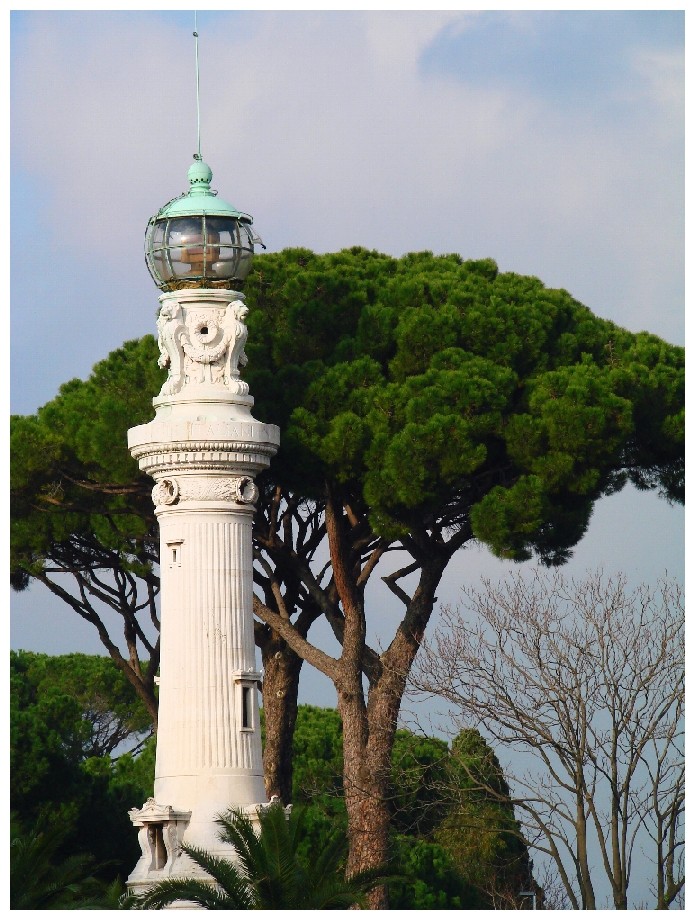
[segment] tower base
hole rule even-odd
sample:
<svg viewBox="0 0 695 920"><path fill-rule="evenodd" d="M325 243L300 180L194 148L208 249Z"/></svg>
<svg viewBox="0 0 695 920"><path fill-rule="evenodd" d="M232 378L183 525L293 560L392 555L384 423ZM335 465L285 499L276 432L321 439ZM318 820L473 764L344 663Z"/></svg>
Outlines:
<svg viewBox="0 0 695 920"><path fill-rule="evenodd" d="M141 809L134 808L128 811L133 825L139 829L138 836L142 854L125 884L130 895L140 895L158 882L171 878L190 878L215 884L213 879L181 848L192 812L175 811L171 806L162 806L150 797ZM260 813L280 800L274 795L270 803L266 802L243 806L240 810L251 822L256 832L260 830ZM219 841L213 852L215 856L234 860L236 850L229 844ZM195 909L198 905L181 901L170 905L175 909ZM284 809L288 817L292 806L288 805Z"/></svg>

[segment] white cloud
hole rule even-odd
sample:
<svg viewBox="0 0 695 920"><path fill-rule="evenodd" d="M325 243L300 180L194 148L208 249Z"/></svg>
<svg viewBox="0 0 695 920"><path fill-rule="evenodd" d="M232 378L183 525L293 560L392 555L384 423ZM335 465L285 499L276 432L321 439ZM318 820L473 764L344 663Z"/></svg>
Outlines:
<svg viewBox="0 0 695 920"><path fill-rule="evenodd" d="M643 81L642 86L646 88L645 97L650 99L659 110L658 126L670 129L670 135L680 136L682 129L685 81L684 56L682 51L653 50L641 48L635 51L632 58L632 67L635 74Z"/></svg>
<svg viewBox="0 0 695 920"><path fill-rule="evenodd" d="M200 16L202 148L221 196L252 214L270 249L301 244L324 252L359 243L395 254L418 248L496 258L502 268L537 275L550 285L565 287L597 312L631 328L648 328L674 341L682 338L682 55L643 51L633 59L636 76L626 97L623 87L607 86L593 108L553 105L519 85L473 86L449 76L423 72L421 60L443 28L450 35L466 28L475 14L455 12L318 12L224 15ZM14 164L32 181L43 208L29 219L16 218L12 231L20 246L38 224L52 245L43 256L77 277L87 276L98 263L106 287L120 282L120 302L127 301L131 280L140 295L149 282L142 275L142 240L147 217L186 187L186 172L196 145L194 45L190 32L164 13L27 13L15 47L13 86ZM135 312L151 320L151 308L131 298L122 315L89 330L93 361L143 329ZM50 310L73 309L53 287ZM13 309L24 310L20 288Z"/></svg>

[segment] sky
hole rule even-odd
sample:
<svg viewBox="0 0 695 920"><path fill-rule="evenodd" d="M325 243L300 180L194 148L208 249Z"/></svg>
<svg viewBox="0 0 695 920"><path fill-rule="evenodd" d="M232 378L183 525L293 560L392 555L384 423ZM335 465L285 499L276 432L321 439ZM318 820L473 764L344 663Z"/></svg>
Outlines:
<svg viewBox="0 0 695 920"><path fill-rule="evenodd" d="M635 331L647 329L678 345L684 342L683 13L642 11L242 12L199 12L201 152L213 170L213 188L253 218L269 251L301 245L324 253L357 244L396 255L423 249L496 259L501 269L538 276L550 287L563 287L598 314ZM142 247L147 220L160 206L187 189L186 173L197 147L193 13L171 11L19 11L11 15L11 349L11 410L28 414L52 398L66 379L87 376L94 363L127 340L153 331L157 292L144 266Z"/></svg>
<svg viewBox="0 0 695 920"><path fill-rule="evenodd" d="M538 276L549 287L562 287L597 314L633 331L648 330L675 344L684 344L684 11L458 11L210 11L198 13L202 151L221 197L254 216L254 225L270 252L297 245L325 253L358 244L397 256L422 249L496 260L501 270ZM36 11L24 10L11 13L10 409L30 415L71 378L88 376L93 365L126 340L154 332L158 293L144 266L143 241L148 217L187 188L186 172L198 147L192 11ZM630 489L598 503L590 528L566 571L579 577L590 567L625 571L633 582L684 576L684 514L655 496ZM12 598L11 647L54 653L103 650L90 628L38 587ZM504 576L509 567L473 547L454 558L441 587L440 602L456 602L462 585ZM385 589L376 588L372 641L389 641L399 613ZM302 684L303 700L326 705L335 699L332 688L312 673Z"/></svg>
<svg viewBox="0 0 695 920"><path fill-rule="evenodd" d="M198 13L201 151L213 169L213 187L242 211L250 212L269 251L302 245L323 253L358 244L397 256L422 249L496 259L500 269L538 276L550 287L563 287L595 312L633 331L646 329L676 344L684 343L684 17L682 11L457 11L430 12L212 11ZM194 20L191 11L22 11L11 13L11 412L31 414L72 377L87 377L93 365L126 340L154 332L158 293L146 270L142 250L146 221L161 205L187 189L186 173L197 147ZM683 511L633 489L602 503L573 564L585 555L598 565L619 553L635 576L653 580L667 569L678 577L683 573ZM48 607L31 593L16 597L12 644L56 646L72 641L73 631L46 629L34 609ZM473 566L463 554L450 569L457 584L495 562L482 555ZM600 511L619 531L614 538L596 518Z"/></svg>
<svg viewBox="0 0 695 920"><path fill-rule="evenodd" d="M220 195L251 215L269 251L302 245L323 253L358 244L397 256L422 249L496 259L501 270L535 275L551 287L563 287L597 314L634 331L646 329L677 345L684 343L684 17L682 11L458 11L431 12L211 11L198 13L201 147ZM20 11L11 14L11 411L26 415L54 397L65 380L88 376L93 365L126 340L154 332L158 293L145 268L142 247L147 220L160 206L187 188L186 172L197 147L194 20L191 11ZM609 500L624 525L620 536L633 569L653 579L666 569L680 576L683 566L683 512L634 490ZM616 551L594 520L586 552L599 564ZM12 642L34 642L23 610ZM53 630L37 629L42 643L51 644ZM467 565L453 566L460 584Z"/></svg>

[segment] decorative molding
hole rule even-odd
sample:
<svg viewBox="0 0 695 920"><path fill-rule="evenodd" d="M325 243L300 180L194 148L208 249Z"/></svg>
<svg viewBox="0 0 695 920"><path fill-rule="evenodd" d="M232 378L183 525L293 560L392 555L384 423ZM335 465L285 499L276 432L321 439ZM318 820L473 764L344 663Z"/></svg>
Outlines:
<svg viewBox="0 0 695 920"><path fill-rule="evenodd" d="M134 824L143 822L150 823L159 823L173 819L190 818L190 812L181 813L175 811L171 805L162 806L157 803L154 797L149 797L141 808L132 808L128 812Z"/></svg>
<svg viewBox="0 0 695 920"><path fill-rule="evenodd" d="M276 446L269 444L243 444L231 449L219 449L208 445L206 449L181 449L172 449L173 445L143 445L138 448L131 447L131 452L138 461L140 469L156 479L160 476L176 480L180 490L183 486L183 478L190 478L191 473L212 474L229 477L243 473L250 476L267 467L269 460L276 452ZM153 503L158 504L159 493L152 490Z"/></svg>
<svg viewBox="0 0 695 920"><path fill-rule="evenodd" d="M239 378L239 365L244 366L247 362L245 346L249 330L244 322L249 309L242 300L237 299L223 306L209 304L205 307L184 306L179 299L170 296L162 302L157 321L159 353L158 366L168 369L168 376L160 392L160 397L178 394L188 385L207 384L216 387L224 387L230 394L246 396L249 391L248 384Z"/></svg>
<svg viewBox="0 0 695 920"><path fill-rule="evenodd" d="M252 820L255 816L256 820L260 814L266 812L270 808L279 805L283 808L285 815L289 819L292 809L292 804L284 806L278 795L272 795L269 802L255 803L250 805L244 806L239 810Z"/></svg>
<svg viewBox="0 0 695 920"><path fill-rule="evenodd" d="M237 670L239 671L234 671L232 675L235 682L238 683L244 681L259 683L261 683L262 679L261 673L254 670Z"/></svg>
<svg viewBox="0 0 695 920"><path fill-rule="evenodd" d="M142 856L131 878L152 873L160 873L162 869L168 874L182 852L181 842L192 813L191 811L176 811L171 805L163 806L159 805L154 798L150 796L141 809L133 808L129 810L130 819L134 826L138 828L138 839L142 852ZM166 858L162 859L160 848L158 854L163 863L157 866L158 843L157 836L161 832L160 838L166 852Z"/></svg>
<svg viewBox="0 0 695 920"><path fill-rule="evenodd" d="M167 478L161 479L152 490L152 496L155 506L170 505L192 501L222 501L253 505L258 500L259 492L252 478L248 476L222 477L193 478L189 476L184 476L179 479Z"/></svg>
<svg viewBox="0 0 695 920"><path fill-rule="evenodd" d="M234 495L236 501L242 504L255 504L259 496L259 491L252 479L249 477L240 477L234 480L233 479Z"/></svg>
<svg viewBox="0 0 695 920"><path fill-rule="evenodd" d="M175 503L179 497L179 486L176 480L170 478L168 479L163 479L156 483L152 491L152 499L155 505L170 505Z"/></svg>
<svg viewBox="0 0 695 920"><path fill-rule="evenodd" d="M167 444L163 443L145 443L132 446L131 452L137 459L143 455L162 454L167 454L173 457L186 457L192 455L215 455L224 460L223 455L235 456L239 454L258 453L271 456L277 452L277 442L248 441L244 442L240 441L235 442L187 441Z"/></svg>

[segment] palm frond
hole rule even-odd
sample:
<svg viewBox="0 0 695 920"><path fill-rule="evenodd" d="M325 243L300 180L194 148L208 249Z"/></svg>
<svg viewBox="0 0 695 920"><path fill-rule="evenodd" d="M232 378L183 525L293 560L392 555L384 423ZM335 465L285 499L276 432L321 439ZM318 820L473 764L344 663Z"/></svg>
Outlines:
<svg viewBox="0 0 695 920"><path fill-rule="evenodd" d="M226 891L222 891L212 884L201 880L189 878L164 879L141 894L130 898L122 905L128 909L151 910L163 909L178 901L188 901L208 910L221 909L249 909L244 905L237 905Z"/></svg>
<svg viewBox="0 0 695 920"><path fill-rule="evenodd" d="M282 805L274 804L260 811L258 835L248 815L232 809L217 818L220 839L235 848L234 858L218 857L198 847L184 845L183 849L210 878L210 882L194 879L169 879L154 886L136 899L134 906L140 909L160 909L176 901L189 901L207 909L239 909L292 910L347 909L355 905L365 907L367 892L393 879L382 869L373 869L345 878L346 840L337 833L317 857L308 861L299 857L304 821L300 808L287 815Z"/></svg>

